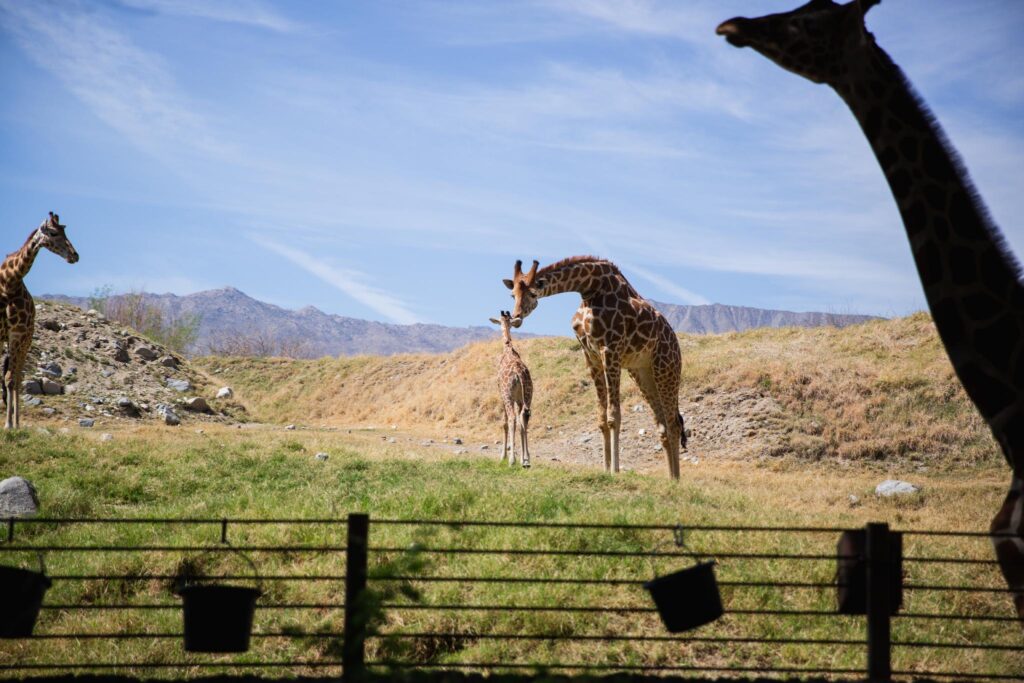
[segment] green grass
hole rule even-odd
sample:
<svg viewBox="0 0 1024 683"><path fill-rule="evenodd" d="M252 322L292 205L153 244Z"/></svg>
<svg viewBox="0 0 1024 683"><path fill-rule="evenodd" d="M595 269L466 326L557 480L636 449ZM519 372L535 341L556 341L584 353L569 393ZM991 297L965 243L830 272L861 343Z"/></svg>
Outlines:
<svg viewBox="0 0 1024 683"><path fill-rule="evenodd" d="M860 526L867 520L888 521L896 527L983 529L1003 491L1005 472L994 469L920 475L926 489L912 501L875 500L868 492L878 477L874 472L817 465L723 463L685 470L682 483L628 473L613 478L590 469L538 465L530 472L498 465L494 460L382 442L379 434L208 427L205 434L148 427L116 432L114 442L99 442L94 435L0 432L0 472L21 474L37 484L46 516L342 518L349 512L366 512L376 519L438 518L633 524ZM371 639L369 659L397 657L423 663L494 660L537 663L580 662L620 665L692 663L713 666L861 667L865 656L861 647L641 642L608 644L562 641L514 641L464 638ZM130 574L128 581L56 581L46 602L76 604L118 602L176 603L166 583L146 576L173 573L184 559L198 560L213 573L246 573L248 567L233 554L157 553L51 553L46 561L50 574ZM371 554L372 573L417 569L429 575L646 579L687 564L686 560L596 557L475 555L394 552ZM672 548L671 534L646 532L371 525L372 547L548 548L641 551ZM382 632L531 633L665 635L656 618L648 614L440 611L393 609L378 626ZM428 604L463 603L648 607L648 596L637 586L482 583L416 583L370 582L389 602ZM218 655L185 655L178 640L140 639L119 641L0 641L0 663L49 661L192 662L217 661ZM18 543L217 545L220 528L122 524L115 526L18 524ZM695 634L706 637L863 638L865 624L858 618L776 618L729 615ZM181 627L178 609L163 611L44 611L36 632L178 632ZM712 555L725 552L834 553L835 534L694 532L686 540L693 549ZM1024 671L1019 652L897 649L894 666L919 670ZM896 620L895 639L1021 644L1020 630L1003 624ZM719 581L831 581L835 563L722 559L718 567ZM726 608L834 609L832 589L723 587ZM231 525L228 534L233 544L344 544L344 525ZM908 611L1010 615L1009 601L1003 595L912 592L906 597ZM220 659L336 660L338 641L309 636L296 639L258 638L249 654ZM255 630L306 634L342 630L341 610L259 610ZM343 554L251 554L262 574L344 574ZM951 565L908 565L908 582L1000 585L995 568ZM343 601L341 582L268 582L262 603ZM937 540L908 537L907 554L948 554L989 559L992 551L986 540ZM32 556L4 554L4 560L31 567ZM865 499L857 508L845 503L849 491ZM331 455L325 463L312 459L319 450Z"/></svg>

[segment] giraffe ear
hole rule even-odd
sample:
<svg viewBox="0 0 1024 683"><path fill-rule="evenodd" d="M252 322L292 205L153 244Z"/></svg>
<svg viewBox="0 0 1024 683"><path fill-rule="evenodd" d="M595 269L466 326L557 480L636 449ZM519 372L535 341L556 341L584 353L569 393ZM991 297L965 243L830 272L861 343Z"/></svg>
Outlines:
<svg viewBox="0 0 1024 683"><path fill-rule="evenodd" d="M494 324L496 325L500 325L501 324L500 321L494 318L489 318L489 321Z"/></svg>
<svg viewBox="0 0 1024 683"><path fill-rule="evenodd" d="M514 288L514 284L512 280L510 279L503 279L503 282L506 287L511 290Z"/></svg>

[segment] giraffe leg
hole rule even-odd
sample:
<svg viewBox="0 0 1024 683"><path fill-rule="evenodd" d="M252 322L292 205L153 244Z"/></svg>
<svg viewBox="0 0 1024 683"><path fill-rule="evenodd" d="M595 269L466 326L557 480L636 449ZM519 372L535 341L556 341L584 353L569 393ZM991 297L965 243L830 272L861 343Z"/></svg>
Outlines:
<svg viewBox="0 0 1024 683"><path fill-rule="evenodd" d="M509 428L508 409L506 404L504 407L503 430L503 447L499 458L500 462L504 462L507 456L509 444Z"/></svg>
<svg viewBox="0 0 1024 683"><path fill-rule="evenodd" d="M677 403L663 395L659 390L654 371L649 367L639 369L629 369L629 374L633 377L646 401L654 413L661 445L665 453L670 477L675 480L679 480L679 452L680 426L678 413L676 409Z"/></svg>
<svg viewBox="0 0 1024 683"><path fill-rule="evenodd" d="M515 408L510 404L507 412L506 427L508 438L508 449L504 454L504 458L510 466L515 464L515 449L516 427Z"/></svg>
<svg viewBox="0 0 1024 683"><path fill-rule="evenodd" d="M528 444L527 433L530 414L530 409L524 405L520 405L519 422L521 431L522 463L523 468L530 468L530 457L528 449Z"/></svg>
<svg viewBox="0 0 1024 683"><path fill-rule="evenodd" d="M619 434L621 422L620 403L620 390L621 368L619 361L606 349L602 352L607 392L607 419L611 434L611 454L610 471L617 474L620 470L619 463Z"/></svg>
<svg viewBox="0 0 1024 683"><path fill-rule="evenodd" d="M992 521L990 531L994 534L1010 534L1009 539L1004 536L992 538L998 562L1011 593L1018 617L1024 628L1024 472L1015 472L1012 477L1010 489L1003 505Z"/></svg>
<svg viewBox="0 0 1024 683"><path fill-rule="evenodd" d="M587 353L586 360L597 395L599 406L599 427L602 432L606 473L611 470L611 450L610 431L607 419L607 391L604 374L599 357L593 354Z"/></svg>
<svg viewBox="0 0 1024 683"><path fill-rule="evenodd" d="M20 428L19 394L24 365L27 357L31 342L31 334L11 333L9 339L9 365L5 378L7 385L7 414L6 428Z"/></svg>

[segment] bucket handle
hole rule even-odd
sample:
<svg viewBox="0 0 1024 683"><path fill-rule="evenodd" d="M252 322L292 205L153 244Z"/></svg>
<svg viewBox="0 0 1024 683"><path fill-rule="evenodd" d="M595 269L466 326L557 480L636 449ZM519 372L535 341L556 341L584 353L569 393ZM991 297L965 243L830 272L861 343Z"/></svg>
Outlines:
<svg viewBox="0 0 1024 683"><path fill-rule="evenodd" d="M231 553L237 554L248 564L252 571L257 585L257 589L262 596L264 587L263 580L258 569L252 559L245 553L231 545L231 544L226 538L222 538L221 543L229 548ZM180 586L183 587L189 584L188 577L182 577L183 579ZM178 594L180 589L177 583L171 592ZM213 551L208 550L200 556L207 554Z"/></svg>
<svg viewBox="0 0 1024 683"><path fill-rule="evenodd" d="M685 541L686 529L680 522L672 530L672 540L661 544L655 547L660 548L671 542L678 548L682 548L688 552L696 559L698 564L702 563L706 559L713 563L714 559L700 553L690 548ZM655 566L655 558L653 555L649 558L651 563L652 573L657 578L657 572Z"/></svg>

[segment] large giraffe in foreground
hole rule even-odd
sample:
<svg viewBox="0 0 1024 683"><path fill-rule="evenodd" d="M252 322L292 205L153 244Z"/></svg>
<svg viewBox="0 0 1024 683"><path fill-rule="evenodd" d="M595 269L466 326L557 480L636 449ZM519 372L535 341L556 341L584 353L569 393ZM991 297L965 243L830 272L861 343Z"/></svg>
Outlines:
<svg viewBox="0 0 1024 683"><path fill-rule="evenodd" d="M829 84L850 107L875 153L898 205L935 325L962 385L992 430L1013 473L1009 493L991 525L997 558L1013 597L1018 615L1024 624L1024 292L1019 269L943 131L896 64L877 44L865 27L864 14L880 0L856 0L839 6L830 0L814 0L792 11L753 19L735 18L721 24L716 31L736 47L750 46L780 66L814 82Z"/></svg>
<svg viewBox="0 0 1024 683"><path fill-rule="evenodd" d="M5 429L20 427L19 394L24 366L33 337L35 309L34 302L23 281L33 264L40 249L45 247L72 264L78 261L79 256L65 234L65 226L60 223L57 215L50 211L48 218L33 231L20 249L6 257L0 266L0 348L6 343L6 352L2 364L2 397L5 404Z"/></svg>
<svg viewBox="0 0 1024 683"><path fill-rule="evenodd" d="M599 422L604 442L605 471L619 472L620 386L621 369L625 368L636 382L655 415L671 478L679 479L679 448L687 445L683 419L677 408L681 366L681 354L678 340L666 319L632 287L614 263L591 256L574 256L537 270L539 262L534 261L530 272L522 273L522 261L516 261L513 279L502 281L512 292L515 300L512 323L516 328L535 309L540 298L571 291L579 292L583 300L572 319L572 326L581 345L596 389L600 406Z"/></svg>
<svg viewBox="0 0 1024 683"><path fill-rule="evenodd" d="M503 438L502 459L508 458L508 465L514 465L516 460L516 440L520 440L522 465L525 469L530 467L530 459L527 434L531 410L533 387L529 369L513 345L510 332L511 314L507 311L500 311L500 319L490 318L491 322L501 326L503 338L503 350L499 359L498 370L499 395L502 401L505 416Z"/></svg>

